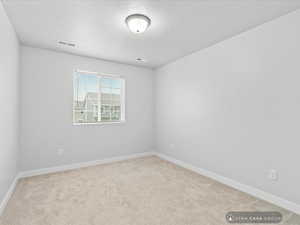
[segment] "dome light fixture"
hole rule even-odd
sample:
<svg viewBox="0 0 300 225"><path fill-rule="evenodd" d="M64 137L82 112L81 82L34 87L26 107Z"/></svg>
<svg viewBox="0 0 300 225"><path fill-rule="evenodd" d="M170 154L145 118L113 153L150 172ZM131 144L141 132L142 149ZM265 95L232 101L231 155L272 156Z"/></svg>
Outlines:
<svg viewBox="0 0 300 225"><path fill-rule="evenodd" d="M126 23L130 31L134 33L141 33L145 32L150 25L151 23L151 19L148 17L142 14L131 14L133 15L129 15L125 20Z"/></svg>

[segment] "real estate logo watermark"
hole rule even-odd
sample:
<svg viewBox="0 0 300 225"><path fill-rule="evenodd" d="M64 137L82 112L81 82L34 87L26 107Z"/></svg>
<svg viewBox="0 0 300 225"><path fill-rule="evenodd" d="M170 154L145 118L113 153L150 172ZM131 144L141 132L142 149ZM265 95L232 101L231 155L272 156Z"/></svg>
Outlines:
<svg viewBox="0 0 300 225"><path fill-rule="evenodd" d="M272 211L270 212L251 212L241 211L237 211L235 212L229 212L226 214L226 218L227 222L234 224L243 223L254 223L252 224L259 223L273 224L280 223L282 220L282 214L279 212Z"/></svg>

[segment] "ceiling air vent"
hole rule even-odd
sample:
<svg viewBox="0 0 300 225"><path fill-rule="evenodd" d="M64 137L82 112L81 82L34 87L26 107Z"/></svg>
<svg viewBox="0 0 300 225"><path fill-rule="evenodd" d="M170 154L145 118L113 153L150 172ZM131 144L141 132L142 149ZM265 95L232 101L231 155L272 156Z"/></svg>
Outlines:
<svg viewBox="0 0 300 225"><path fill-rule="evenodd" d="M75 47L75 44L73 43L62 41L58 41L59 44L72 47Z"/></svg>

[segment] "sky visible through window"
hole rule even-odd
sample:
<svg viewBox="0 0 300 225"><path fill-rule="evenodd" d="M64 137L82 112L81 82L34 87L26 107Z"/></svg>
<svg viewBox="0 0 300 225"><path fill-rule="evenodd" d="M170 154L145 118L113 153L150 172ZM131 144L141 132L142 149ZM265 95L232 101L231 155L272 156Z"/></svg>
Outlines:
<svg viewBox="0 0 300 225"><path fill-rule="evenodd" d="M75 80L74 88L75 88L74 93L78 101L83 101L85 98L87 92L91 92L98 93L99 89L98 82L98 76L96 75L85 73L77 73L77 76ZM101 81L101 92L104 93L112 93L119 94L118 90L116 90L121 88L121 83L120 79L114 79L102 78Z"/></svg>

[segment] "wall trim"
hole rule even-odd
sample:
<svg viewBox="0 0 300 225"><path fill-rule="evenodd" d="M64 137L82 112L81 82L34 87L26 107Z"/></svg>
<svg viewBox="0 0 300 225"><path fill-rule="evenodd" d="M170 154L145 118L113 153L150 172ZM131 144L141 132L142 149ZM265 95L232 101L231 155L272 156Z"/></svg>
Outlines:
<svg viewBox="0 0 300 225"><path fill-rule="evenodd" d="M19 175L17 174L14 179L5 195L3 199L0 203L0 217L4 211L5 208L7 204L15 190L17 183L19 179Z"/></svg>
<svg viewBox="0 0 300 225"><path fill-rule="evenodd" d="M18 173L15 177L6 194L3 199L0 203L0 216L3 213L6 206L8 202L15 190L17 183L19 179L29 177L47 174L66 171L80 168L98 165L116 162L122 161L130 159L138 158L148 156L152 156L156 154L153 152L142 152L144 153L139 153L127 155L116 157L107 158L98 160L83 162L66 165L65 165L54 167L45 168L41 169L24 171Z"/></svg>
<svg viewBox="0 0 300 225"><path fill-rule="evenodd" d="M22 178L35 176L52 173L66 171L80 168L98 165L104 164L121 161L131 159L147 156L154 155L156 154L152 152L142 152L144 153L139 153L121 156L108 158L98 160L83 162L65 165L54 167L44 168L35 170L31 170L23 171L19 173L19 177Z"/></svg>
<svg viewBox="0 0 300 225"><path fill-rule="evenodd" d="M164 154L159 153L155 153L155 155L165 160L192 171L202 175L213 179L219 182L251 195L258 198L269 202L286 209L298 214L300 214L300 205L277 196L266 192L256 188L243 184L239 182L223 176L205 169L197 167L185 162L176 159Z"/></svg>
<svg viewBox="0 0 300 225"><path fill-rule="evenodd" d="M137 158L154 155L160 158L197 173L202 175L213 179L219 182L251 195L269 202L291 211L295 213L300 214L300 205L277 196L263 191L259 189L243 184L239 182L215 173L205 169L194 166L190 164L161 153L159 153L152 151L154 152L147 152L115 157L97 160L78 163L66 165L55 167L46 168L35 170L22 171L16 176L9 188L0 205L0 215L2 214L8 202L15 190L16 185L19 179L29 177L58 172L61 172L80 168L98 165L116 162Z"/></svg>

